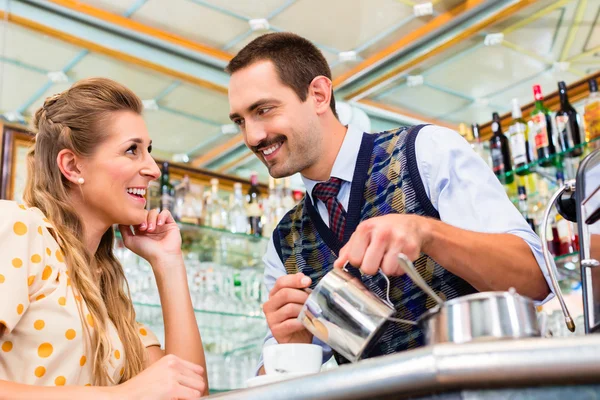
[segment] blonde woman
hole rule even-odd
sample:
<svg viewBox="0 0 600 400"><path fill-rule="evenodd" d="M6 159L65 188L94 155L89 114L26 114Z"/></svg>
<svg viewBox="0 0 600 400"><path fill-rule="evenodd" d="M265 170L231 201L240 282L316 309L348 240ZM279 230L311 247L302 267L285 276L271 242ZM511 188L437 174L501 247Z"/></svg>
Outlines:
<svg viewBox="0 0 600 400"><path fill-rule="evenodd" d="M29 177L22 205L0 200L0 399L116 398L121 399L192 399L208 393L204 354L191 303L181 251L180 233L169 212L146 212L143 194L150 181L159 178L160 172L151 155L151 141L141 116L142 104L133 92L112 80L97 78L80 81L64 92L47 99L35 115L36 141L29 158ZM137 323L122 268L113 253L113 224L118 224L127 247L150 262L158 285L165 325L165 351L161 349L156 337L145 327Z"/></svg>

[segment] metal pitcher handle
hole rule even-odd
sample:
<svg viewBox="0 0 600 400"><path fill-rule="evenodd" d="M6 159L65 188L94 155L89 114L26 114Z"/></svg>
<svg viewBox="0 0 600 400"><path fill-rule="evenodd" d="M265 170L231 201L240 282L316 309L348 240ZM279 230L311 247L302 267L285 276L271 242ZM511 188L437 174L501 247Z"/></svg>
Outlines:
<svg viewBox="0 0 600 400"><path fill-rule="evenodd" d="M402 267L413 282L429 296L436 301L438 305L442 306L444 302L435 292L425 281L420 275L417 271L410 259L403 253L398 253L398 260Z"/></svg>

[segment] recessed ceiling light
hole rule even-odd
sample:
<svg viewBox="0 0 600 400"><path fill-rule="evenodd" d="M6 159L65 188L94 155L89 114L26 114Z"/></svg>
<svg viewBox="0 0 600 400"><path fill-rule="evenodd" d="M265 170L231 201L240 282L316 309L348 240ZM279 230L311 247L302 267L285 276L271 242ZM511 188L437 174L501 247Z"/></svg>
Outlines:
<svg viewBox="0 0 600 400"><path fill-rule="evenodd" d="M484 41L484 45L489 46L493 46L500 45L504 40L504 34L502 33L492 33L486 35Z"/></svg>
<svg viewBox="0 0 600 400"><path fill-rule="evenodd" d="M428 3L415 4L413 8L414 15L417 17L427 16L433 14L433 6L432 2L426 2Z"/></svg>
<svg viewBox="0 0 600 400"><path fill-rule="evenodd" d="M423 75L410 75L408 76L407 77L407 84L409 87L413 87L423 85L424 81L424 79Z"/></svg>
<svg viewBox="0 0 600 400"><path fill-rule="evenodd" d="M157 103L155 99L145 99L147 100L142 100L142 103L145 110L150 110L154 111L159 109L158 103Z"/></svg>
<svg viewBox="0 0 600 400"><path fill-rule="evenodd" d="M69 81L69 80L66 74L62 71L51 71L47 73L47 76L51 82L56 83L64 83Z"/></svg>
<svg viewBox="0 0 600 400"><path fill-rule="evenodd" d="M347 62L356 61L358 57L357 52L355 51L344 51L338 53L338 58L340 62Z"/></svg>
<svg viewBox="0 0 600 400"><path fill-rule="evenodd" d="M11 122L22 122L24 121L24 117L21 113L13 111L9 111L3 114L3 115L5 119Z"/></svg>
<svg viewBox="0 0 600 400"><path fill-rule="evenodd" d="M553 68L555 72L563 72L567 71L570 67L570 62L554 62L553 64Z"/></svg>
<svg viewBox="0 0 600 400"><path fill-rule="evenodd" d="M261 31L266 31L270 29L270 25L268 20L263 18L261 19L253 19L249 20L249 24L252 31L256 32Z"/></svg>
<svg viewBox="0 0 600 400"><path fill-rule="evenodd" d="M239 129L237 125L235 124L223 124L225 125L221 125L221 133L225 135L231 135L239 133Z"/></svg>

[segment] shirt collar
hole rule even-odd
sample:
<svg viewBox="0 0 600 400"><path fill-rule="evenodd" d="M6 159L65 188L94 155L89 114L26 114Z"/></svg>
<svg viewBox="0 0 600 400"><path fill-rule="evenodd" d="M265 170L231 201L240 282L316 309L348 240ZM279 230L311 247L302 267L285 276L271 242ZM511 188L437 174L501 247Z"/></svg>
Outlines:
<svg viewBox="0 0 600 400"><path fill-rule="evenodd" d="M363 132L355 125L349 124L341 147L336 158L332 169L331 176L339 178L346 182L352 183L356 163L362 140ZM312 192L315 186L322 181L314 181L302 176L301 176L311 201L315 204L312 196Z"/></svg>

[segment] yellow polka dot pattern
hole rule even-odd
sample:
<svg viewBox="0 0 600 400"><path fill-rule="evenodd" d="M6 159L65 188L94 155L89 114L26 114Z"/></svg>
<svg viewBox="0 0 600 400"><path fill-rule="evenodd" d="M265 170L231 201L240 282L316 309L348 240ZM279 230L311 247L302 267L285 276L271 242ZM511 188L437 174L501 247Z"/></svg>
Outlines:
<svg viewBox="0 0 600 400"><path fill-rule="evenodd" d="M28 286L31 286L33 283L35 279L35 275L32 275L28 277Z"/></svg>
<svg viewBox="0 0 600 400"><path fill-rule="evenodd" d="M139 331L142 336L146 336L147 335L147 331L143 328L142 327Z"/></svg>
<svg viewBox="0 0 600 400"><path fill-rule="evenodd" d="M8 341L7 341L3 343L1 347L4 352L10 352L12 350L13 346L12 342Z"/></svg>
<svg viewBox="0 0 600 400"><path fill-rule="evenodd" d="M46 280L50 277L52 273L52 269L50 266L46 266L43 271L42 276L42 280Z"/></svg>
<svg viewBox="0 0 600 400"><path fill-rule="evenodd" d="M26 234L28 230L26 225L22 222L16 222L13 227L14 233L17 235L22 236Z"/></svg>
<svg viewBox="0 0 600 400"><path fill-rule="evenodd" d="M19 207L20 208L23 210L26 210L26 207L22 204L20 204Z"/></svg>
<svg viewBox="0 0 600 400"><path fill-rule="evenodd" d="M120 376L123 376L124 374L124 367L122 367L120 371Z"/></svg>
<svg viewBox="0 0 600 400"><path fill-rule="evenodd" d="M13 267L17 268L21 268L23 265L23 261L19 258L14 258L12 261L12 263Z"/></svg>
<svg viewBox="0 0 600 400"><path fill-rule="evenodd" d="M65 336L68 340L72 340L76 337L76 333L75 330L71 329L70 329L66 331Z"/></svg>
<svg viewBox="0 0 600 400"><path fill-rule="evenodd" d="M42 259L40 255L39 254L35 254L31 256L31 262L34 263L40 263Z"/></svg>
<svg viewBox="0 0 600 400"><path fill-rule="evenodd" d="M46 358L50 356L53 352L53 346L49 343L42 343L38 348L38 356L42 358Z"/></svg>
<svg viewBox="0 0 600 400"><path fill-rule="evenodd" d="M46 248L46 253L49 257L51 254L52 253L50 248Z"/></svg>
<svg viewBox="0 0 600 400"><path fill-rule="evenodd" d="M44 294L43 294L41 294L34 299L37 301L38 301L46 297L45 296Z"/></svg>
<svg viewBox="0 0 600 400"><path fill-rule="evenodd" d="M4 275L0 274L0 284L5 282L5 278Z"/></svg>
<svg viewBox="0 0 600 400"><path fill-rule="evenodd" d="M43 377L45 375L46 371L45 367L41 366L40 366L35 369L35 376L39 378Z"/></svg>
<svg viewBox="0 0 600 400"><path fill-rule="evenodd" d="M23 304L19 304L17 307L17 311L18 315L21 315L23 312L24 308Z"/></svg>
<svg viewBox="0 0 600 400"><path fill-rule="evenodd" d="M58 386L64 386L66 383L66 378L64 376L60 376L55 379L55 385Z"/></svg>
<svg viewBox="0 0 600 400"><path fill-rule="evenodd" d="M55 255L58 261L62 263L63 261L64 263L64 257L62 252L60 249L56 251Z"/></svg>
<svg viewBox="0 0 600 400"><path fill-rule="evenodd" d="M82 356L80 359L80 366L84 367L83 366L85 365L86 361L86 356Z"/></svg>
<svg viewBox="0 0 600 400"><path fill-rule="evenodd" d="M40 235L44 234L43 233L42 228L40 225L37 230Z"/></svg>
<svg viewBox="0 0 600 400"><path fill-rule="evenodd" d="M87 322L90 327L94 327L94 322L93 317L89 314L87 314L86 318Z"/></svg>
<svg viewBox="0 0 600 400"><path fill-rule="evenodd" d="M114 354L115 354L115 358L118 360L120 359L121 355L120 356L120 351L118 350L116 350Z"/></svg>
<svg viewBox="0 0 600 400"><path fill-rule="evenodd" d="M66 298L64 297L60 297L58 300L59 305L64 306L66 305Z"/></svg>
<svg viewBox="0 0 600 400"><path fill-rule="evenodd" d="M34 323L34 328L37 330L42 330L45 326L45 322L42 320L36 320Z"/></svg>

